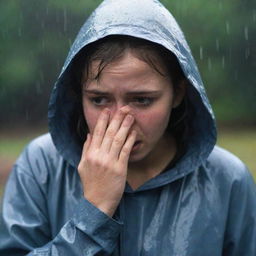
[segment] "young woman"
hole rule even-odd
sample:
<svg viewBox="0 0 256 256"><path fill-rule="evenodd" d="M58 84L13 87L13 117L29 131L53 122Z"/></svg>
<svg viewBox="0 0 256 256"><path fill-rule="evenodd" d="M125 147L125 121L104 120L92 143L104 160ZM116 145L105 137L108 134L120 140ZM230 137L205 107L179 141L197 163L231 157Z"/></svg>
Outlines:
<svg viewBox="0 0 256 256"><path fill-rule="evenodd" d="M50 134L43 135L30 143L16 163L7 184L3 204L3 230L0 235L0 255L165 255L188 256L208 255L217 256L256 256L256 190L253 180L244 164L232 154L216 146L216 132L213 114L195 63L182 33L172 16L160 3L154 0L107 0L102 3L85 23L73 45L52 94L49 106L49 120Z"/></svg>

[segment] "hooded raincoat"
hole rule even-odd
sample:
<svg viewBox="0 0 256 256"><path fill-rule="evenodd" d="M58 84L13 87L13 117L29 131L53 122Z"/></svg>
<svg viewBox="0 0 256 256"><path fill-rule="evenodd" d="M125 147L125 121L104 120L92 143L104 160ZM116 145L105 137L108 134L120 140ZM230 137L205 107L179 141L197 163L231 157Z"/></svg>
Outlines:
<svg viewBox="0 0 256 256"><path fill-rule="evenodd" d="M256 256L256 191L254 182L245 165L235 156L219 147L215 146L216 136L214 117L205 92L198 70L182 32L171 14L156 0L105 0L92 14L82 27L71 49L52 93L49 106L49 121L50 133L37 138L28 145L15 164L7 183L3 202L0 241L0 256L29 255L54 255L64 256L79 255L90 256L95 255L150 256L162 255L183 256ZM69 89L72 84L71 68L74 57L87 45L109 35L128 35L148 40L161 45L175 54L184 73L190 83L187 93L190 114L189 133L185 154L174 166L148 181L134 191L127 184L120 204L113 218L109 217L85 199L77 169L81 154L82 146L75 131L77 104L69 94Z"/></svg>

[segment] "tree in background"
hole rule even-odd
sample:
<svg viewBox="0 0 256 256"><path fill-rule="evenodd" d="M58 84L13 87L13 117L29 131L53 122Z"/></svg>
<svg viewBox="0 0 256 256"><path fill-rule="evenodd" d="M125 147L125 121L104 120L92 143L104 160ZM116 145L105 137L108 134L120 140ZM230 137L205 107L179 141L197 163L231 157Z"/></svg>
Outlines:
<svg viewBox="0 0 256 256"><path fill-rule="evenodd" d="M78 30L88 15L102 1L88 0L84 1L54 0L23 1L15 0L0 2L0 36L1 40L0 59L0 125L46 123L47 117L47 104L50 91L61 69L71 43L74 39ZM231 1L217 0L213 1L193 0L182 0L176 1L162 0L163 4L172 12L179 22L191 46L193 54L198 64L212 104L219 121L227 123L233 123L256 124L256 80L255 76L256 64L256 9L254 0L235 0Z"/></svg>

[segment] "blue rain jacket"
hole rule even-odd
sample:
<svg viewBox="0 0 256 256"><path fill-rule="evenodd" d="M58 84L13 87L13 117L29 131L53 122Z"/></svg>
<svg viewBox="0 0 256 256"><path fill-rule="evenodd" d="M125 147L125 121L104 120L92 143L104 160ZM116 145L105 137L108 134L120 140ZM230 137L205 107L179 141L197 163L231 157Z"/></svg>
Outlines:
<svg viewBox="0 0 256 256"><path fill-rule="evenodd" d="M161 255L186 256L256 256L256 193L255 184L246 167L238 158L220 147L215 146L216 136L214 117L205 92L198 70L182 32L171 14L156 0L106 0L92 14L81 29L71 49L52 93L49 106L49 121L50 133L37 138L28 145L15 164L6 186L3 202L0 239L0 256L29 255L53 255L64 256L79 255L90 256L94 255L151 256ZM120 204L113 218L107 216L84 198L77 167L80 159L82 146L75 131L77 105L68 93L73 81L71 69L73 59L84 46L106 36L117 35L128 35L152 41L165 47L175 54L190 84L188 88L189 108L191 114L186 152L176 165L148 181L134 191L127 184Z"/></svg>

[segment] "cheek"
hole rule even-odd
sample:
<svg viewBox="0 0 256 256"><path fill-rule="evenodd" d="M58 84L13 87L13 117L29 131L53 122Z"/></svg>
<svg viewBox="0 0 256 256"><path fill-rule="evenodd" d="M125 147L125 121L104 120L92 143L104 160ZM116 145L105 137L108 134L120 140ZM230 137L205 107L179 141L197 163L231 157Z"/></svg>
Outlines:
<svg viewBox="0 0 256 256"><path fill-rule="evenodd" d="M84 106L83 111L85 119L89 129L90 133L92 133L96 125L99 114L100 114L99 111L93 109L89 107Z"/></svg>
<svg viewBox="0 0 256 256"><path fill-rule="evenodd" d="M154 136L160 133L163 133L165 130L167 126L169 121L170 111L156 110L152 111L150 111L145 113L141 113L136 115L136 121L139 127L142 131L144 135L149 136Z"/></svg>

